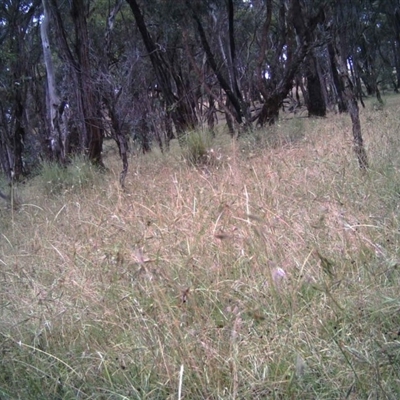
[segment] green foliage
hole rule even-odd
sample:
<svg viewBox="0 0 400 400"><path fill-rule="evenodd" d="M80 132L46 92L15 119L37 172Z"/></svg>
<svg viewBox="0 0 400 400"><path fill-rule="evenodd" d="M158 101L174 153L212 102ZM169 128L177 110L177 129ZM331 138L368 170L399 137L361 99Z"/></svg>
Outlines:
<svg viewBox="0 0 400 400"><path fill-rule="evenodd" d="M212 154L213 152L211 147L212 145L212 137L208 132L194 131L188 133L181 139L182 151L184 158L189 164L197 166L204 165L212 165L215 161L215 160Z"/></svg>
<svg viewBox="0 0 400 400"><path fill-rule="evenodd" d="M46 162L42 163L39 176L45 191L48 194L59 194L65 191L78 191L91 186L96 183L96 181L99 177L100 171L83 157L75 157L68 166L63 166L57 163L51 162Z"/></svg>

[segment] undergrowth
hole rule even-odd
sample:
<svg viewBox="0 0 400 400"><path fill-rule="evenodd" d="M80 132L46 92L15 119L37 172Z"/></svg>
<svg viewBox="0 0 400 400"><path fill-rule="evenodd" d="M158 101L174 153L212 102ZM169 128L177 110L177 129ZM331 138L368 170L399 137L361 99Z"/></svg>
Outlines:
<svg viewBox="0 0 400 400"><path fill-rule="evenodd" d="M257 132L259 139L243 137L234 142L217 137L209 144L195 141L191 153L200 154L205 149L218 152L218 165L203 169L181 160L179 145L166 155L155 153L132 158L124 192L118 187L119 161L111 157L105 161L110 170L99 179L68 167L69 178L53 167L19 190L24 202L9 222L9 214L1 212L0 253L0 350L0 399L359 399L376 398L395 399L400 397L399 231L398 202L400 183L399 172L398 100L389 98L383 110L362 109L362 123L371 169L361 175L351 148L351 126L347 115L331 115L324 120L283 121L271 130Z"/></svg>
<svg viewBox="0 0 400 400"><path fill-rule="evenodd" d="M100 172L98 168L90 163L83 157L75 156L68 164L64 166L54 162L42 162L37 179L39 179L46 194L60 194L64 191L72 190L79 191L87 187L97 183Z"/></svg>

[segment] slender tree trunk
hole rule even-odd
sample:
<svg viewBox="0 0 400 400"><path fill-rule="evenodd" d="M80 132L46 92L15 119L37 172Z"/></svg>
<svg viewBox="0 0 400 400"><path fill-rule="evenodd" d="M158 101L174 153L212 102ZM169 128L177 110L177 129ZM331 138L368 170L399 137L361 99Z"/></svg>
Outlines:
<svg viewBox="0 0 400 400"><path fill-rule="evenodd" d="M215 100L212 96L208 96L208 100L209 106L206 112L207 121L208 127L213 136L215 136L215 130L216 116Z"/></svg>
<svg viewBox="0 0 400 400"><path fill-rule="evenodd" d="M184 135L186 130L194 129L195 127L194 122L192 118L187 119L185 108L185 99L176 99L172 89L172 70L160 52L148 30L143 16L137 1L135 0L126 0L130 7L143 40L145 46L148 53L159 85L162 92L167 109L168 109L177 131L178 139Z"/></svg>
<svg viewBox="0 0 400 400"><path fill-rule="evenodd" d="M14 167L13 171L12 178L18 179L22 176L24 168L23 167L22 152L23 154L25 135L25 131L23 122L24 114L25 110L23 100L23 96L19 88L16 92L15 103L15 124L13 141L14 155Z"/></svg>
<svg viewBox="0 0 400 400"><path fill-rule="evenodd" d="M338 106L339 113L347 112L347 106L346 102L344 98L344 89L342 81L339 77L338 70L335 59L335 49L331 41L328 45L328 50L330 62L331 70L333 81L336 91Z"/></svg>
<svg viewBox="0 0 400 400"><path fill-rule="evenodd" d="M200 38L201 43L207 57L207 60L210 66L218 80L221 87L225 93L228 99L234 110L234 115L237 123L242 124L244 118L246 118L247 113L245 109L245 105L244 103L231 86L222 73L218 65L207 38L206 33L200 18L193 9L189 0L184 1L191 12L193 20L195 21ZM235 44L231 43L231 47L233 44L233 52L234 50L234 45ZM229 50L232 51L232 46ZM231 76L232 80L235 77Z"/></svg>
<svg viewBox="0 0 400 400"><path fill-rule="evenodd" d="M111 123L112 135L117 144L119 150L119 154L122 161L122 170L120 174L120 184L123 189L124 187L129 165L128 160L128 143L126 135L122 132L120 120L116 107L122 88L117 95L112 87L110 88L104 88L103 101L108 111L108 113ZM110 76L109 63L112 58L111 43L111 36L116 16L121 8L123 0L116 0L115 6L111 9L107 18L107 24L105 36L105 51L107 60L103 65L104 71L107 77ZM107 85L108 79L107 80L103 85Z"/></svg>
<svg viewBox="0 0 400 400"><path fill-rule="evenodd" d="M240 90L237 71L235 35L234 26L234 0L228 0L227 4L228 10L229 51L228 64L228 70L231 77L231 87L240 104L241 111L244 121L246 128L251 128L251 119L248 105L243 97L241 90Z"/></svg>
<svg viewBox="0 0 400 400"><path fill-rule="evenodd" d="M351 118L352 123L353 143L353 147L360 169L365 170L368 168L368 158L364 147L359 114L359 109L355 92L352 82L348 75L346 64L343 62L343 58L340 53L340 44L336 49L335 53L336 62L339 68L341 82L344 89L344 98L346 102L347 108Z"/></svg>

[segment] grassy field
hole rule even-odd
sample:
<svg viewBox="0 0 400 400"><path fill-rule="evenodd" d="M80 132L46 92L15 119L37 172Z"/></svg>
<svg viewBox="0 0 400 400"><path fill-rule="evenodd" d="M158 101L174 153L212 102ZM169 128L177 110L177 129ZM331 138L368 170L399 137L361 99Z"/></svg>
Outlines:
<svg viewBox="0 0 400 400"><path fill-rule="evenodd" d="M371 170L362 175L352 150L350 118L346 115L331 115L325 119L295 118L232 142L226 134L209 143L206 164L198 169L186 163L177 144L166 156L157 152L132 157L125 192L117 185L120 165L116 152L109 149L104 158L109 171L103 175L80 162L63 171L47 164L41 174L16 190L22 204L15 211L1 203L0 214L0 399L400 399L400 233L399 229L400 175L400 97L390 96L381 111L370 104L361 111L362 127Z"/></svg>

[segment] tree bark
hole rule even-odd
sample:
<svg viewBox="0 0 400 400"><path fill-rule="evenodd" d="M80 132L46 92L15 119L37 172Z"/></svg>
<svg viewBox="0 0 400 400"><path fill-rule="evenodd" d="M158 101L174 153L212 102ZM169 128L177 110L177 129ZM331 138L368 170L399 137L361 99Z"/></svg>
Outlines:
<svg viewBox="0 0 400 400"><path fill-rule="evenodd" d="M81 101L84 120L84 129L81 143L82 143L90 161L94 164L103 166L102 156L103 130L101 126L101 119L99 113L100 108L95 96L93 84L91 77L91 71L89 55L89 40L86 20L87 10L87 6L84 0L72 0L72 4L71 13L75 28L76 45L78 60L78 68L77 73L79 86L77 96Z"/></svg>
<svg viewBox="0 0 400 400"><path fill-rule="evenodd" d="M105 48L106 60L103 64L103 68L107 78L103 88L103 101L107 109L111 124L112 135L117 144L120 157L122 161L122 170L120 174L120 184L123 189L124 187L129 165L128 158L128 143L127 138L121 128L120 118L116 107L122 90L121 88L117 95L113 87L107 88L110 74L109 65L112 59L111 42L111 36L116 16L121 8L123 0L116 0L115 6L111 9L107 18L107 23L105 35Z"/></svg>
<svg viewBox="0 0 400 400"><path fill-rule="evenodd" d="M344 89L344 98L346 102L347 108L351 118L352 124L353 143L353 147L360 169L365 170L368 168L368 158L364 147L359 114L359 109L355 92L353 85L348 75L347 68L340 53L340 45L338 45L335 51L337 65L339 69L341 82Z"/></svg>
<svg viewBox="0 0 400 400"><path fill-rule="evenodd" d="M12 2L8 5L3 6L8 9L2 22L5 27L6 35L2 35L0 43L3 47L1 56L5 55L6 62L1 61L5 81L9 79L12 84L5 88L3 80L1 86L2 92L0 98L0 164L9 181L18 180L24 173L23 151L24 153L26 134L30 128L26 117L28 102L27 103L30 72L29 54L27 50L29 27L35 11L40 3L40 0L34 0L26 5L22 13L19 2Z"/></svg>
<svg viewBox="0 0 400 400"><path fill-rule="evenodd" d="M308 58L307 63L307 74L306 72L307 83L308 101L307 105L309 116L326 117L326 106L322 91L321 83L317 68L317 61L314 55L311 53Z"/></svg>
<svg viewBox="0 0 400 400"><path fill-rule="evenodd" d="M205 30L199 16L197 14L193 9L189 0L186 0L185 2L192 15L192 17L196 24L202 46L207 58L207 60L217 79L220 85L227 97L234 110L234 115L237 123L240 124L245 123L250 125L250 119L246 118L248 114L246 107L241 95L236 81L234 75L229 74L229 66L228 69L228 74L234 82L234 87L227 81L219 68L213 52L212 51L207 38ZM235 52L234 41L230 41L230 57L235 56ZM228 3L228 10L229 16L233 11L233 3ZM230 26L230 34L233 35L233 14L232 17L232 21L229 22Z"/></svg>
<svg viewBox="0 0 400 400"><path fill-rule="evenodd" d="M333 81L335 88L337 97L338 107L339 113L347 112L347 106L346 102L344 98L344 89L343 84L339 77L338 70L335 59L335 49L331 41L328 45L328 50L330 62L331 70Z"/></svg>
<svg viewBox="0 0 400 400"><path fill-rule="evenodd" d="M60 161L61 163L65 163L68 151L68 125L66 109L67 105L63 100L62 104L57 94L55 79L53 62L51 52L49 36L49 25L50 19L49 8L47 0L42 0L44 15L40 26L44 63L45 63L47 83L47 121L48 129L48 137L50 140L51 151L53 159Z"/></svg>
<svg viewBox="0 0 400 400"><path fill-rule="evenodd" d="M256 117L258 125L262 126L266 123L270 124L274 124L279 116L279 109L293 86L293 82L301 64L310 50L312 44L312 33L315 29L318 23L324 21L324 13L321 7L317 13L312 16L305 18L300 0L290 0L288 11L286 17L286 8L283 2L280 12L281 25L288 27L287 36L287 53L286 66L284 71L278 82L271 88L267 87L264 79L262 67L265 57L266 43L262 41L261 51L258 62L258 77L260 85L260 90L264 98L264 103L260 114ZM270 10L272 6L272 1L267 1L267 13L263 29L263 36L268 32L271 21Z"/></svg>

